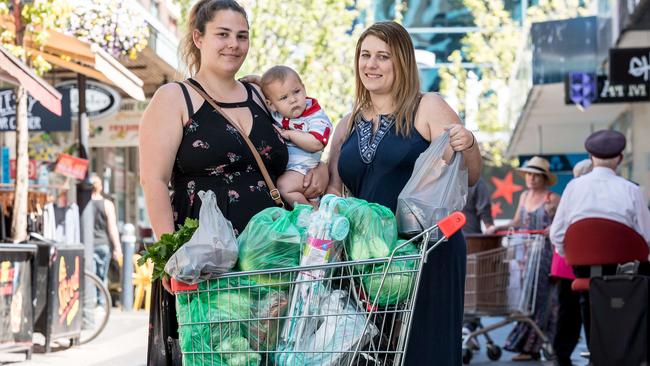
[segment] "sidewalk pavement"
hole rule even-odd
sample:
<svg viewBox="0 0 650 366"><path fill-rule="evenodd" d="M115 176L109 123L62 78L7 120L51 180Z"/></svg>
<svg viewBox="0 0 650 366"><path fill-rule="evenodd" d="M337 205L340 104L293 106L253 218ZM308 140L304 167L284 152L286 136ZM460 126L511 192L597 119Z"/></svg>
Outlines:
<svg viewBox="0 0 650 366"><path fill-rule="evenodd" d="M25 361L25 354L0 354L0 364L10 361L7 365L16 366L131 366L145 366L146 362L148 325L148 313L144 311L132 312L123 312L116 308L113 308L107 325L103 332L94 340L87 344L73 348L59 346L56 342L52 344L53 352L46 354L42 353L43 349L44 338L39 334L34 334L35 343L41 343L35 346L31 361ZM61 344L68 344L63 340Z"/></svg>
<svg viewBox="0 0 650 366"><path fill-rule="evenodd" d="M53 346L54 351L48 354L43 354L43 346L36 346L33 356L31 361L24 361L24 354L0 354L0 364L9 361L14 361L6 364L13 366L111 366L146 366L146 355L148 316L147 312L122 312L114 308L111 313L111 317L106 328L99 337L86 345L70 348ZM545 361L515 362L510 361L514 354L504 351L500 361L496 362L490 361L486 356L484 339L480 339L481 349L474 354L471 365L478 366L498 365L523 366L553 366L552 362ZM512 328L511 325L494 331L490 334L496 343L501 346ZM587 365L587 361L579 356L579 352L586 351L585 341L581 341L574 353L572 358L575 366ZM487 325L500 320L496 318L484 318L483 322ZM37 343L43 344L43 337L39 334L34 336Z"/></svg>

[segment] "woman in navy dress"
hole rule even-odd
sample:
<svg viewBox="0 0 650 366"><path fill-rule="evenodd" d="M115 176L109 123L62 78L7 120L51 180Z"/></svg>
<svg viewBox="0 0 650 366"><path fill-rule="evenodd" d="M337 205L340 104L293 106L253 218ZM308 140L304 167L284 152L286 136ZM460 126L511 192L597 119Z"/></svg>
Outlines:
<svg viewBox="0 0 650 366"><path fill-rule="evenodd" d="M454 151L462 152L469 175L470 186L477 182L481 168L481 158L478 145L472 133L463 127L458 117L439 95L431 93L421 93L413 45L407 31L396 22L381 22L373 25L364 32L357 43L355 61L356 100L352 112L337 125L330 151L330 183L327 192L341 195L343 184L353 196L383 205L395 211L399 194L410 177L417 157L447 129L450 134L450 145L443 156L448 162ZM406 365L443 365L456 366L461 364L462 325L466 253L465 240L459 231L449 241L432 252L424 266L411 326L411 331L406 356Z"/></svg>

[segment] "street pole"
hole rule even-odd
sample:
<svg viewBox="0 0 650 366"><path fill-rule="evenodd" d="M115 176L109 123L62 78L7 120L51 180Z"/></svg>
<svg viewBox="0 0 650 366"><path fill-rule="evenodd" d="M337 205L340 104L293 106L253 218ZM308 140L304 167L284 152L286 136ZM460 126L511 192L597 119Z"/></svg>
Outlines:
<svg viewBox="0 0 650 366"><path fill-rule="evenodd" d="M96 274L96 269L94 258L94 212L92 203L90 204L92 192L89 176L90 171L87 171L85 179L77 183L77 204L79 208L80 216L80 238L84 248L84 270ZM86 149L88 138L86 107L86 76L82 74L77 74L78 106L78 156L84 159L88 159L89 155ZM86 283L83 290L84 294L83 318L85 323L91 324L94 320L92 312L96 301L96 295L90 283Z"/></svg>
<svg viewBox="0 0 650 366"><path fill-rule="evenodd" d="M121 302L123 311L131 311L133 307L133 286L132 282L133 266L133 256L136 242L135 229L134 225L130 223L126 223L123 228L122 242L123 244L123 254L122 277L122 295Z"/></svg>
<svg viewBox="0 0 650 366"><path fill-rule="evenodd" d="M16 93L16 176L15 193L12 212L12 220L11 235L15 243L23 241L27 238L27 220L29 183L28 176L28 129L27 92L23 85L18 85ZM23 46L24 27L22 23L21 14L22 9L20 0L13 0L13 13L16 33L15 44L21 47ZM25 61L23 57L21 61Z"/></svg>

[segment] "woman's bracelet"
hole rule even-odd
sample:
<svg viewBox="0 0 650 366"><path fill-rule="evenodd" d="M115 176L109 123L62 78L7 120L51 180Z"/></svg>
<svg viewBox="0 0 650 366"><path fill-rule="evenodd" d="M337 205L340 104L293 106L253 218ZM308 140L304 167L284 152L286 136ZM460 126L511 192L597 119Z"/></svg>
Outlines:
<svg viewBox="0 0 650 366"><path fill-rule="evenodd" d="M462 151L466 151L472 149L476 142L476 139L472 132L471 135L472 133L472 139L473 137L472 143L469 147Z"/></svg>

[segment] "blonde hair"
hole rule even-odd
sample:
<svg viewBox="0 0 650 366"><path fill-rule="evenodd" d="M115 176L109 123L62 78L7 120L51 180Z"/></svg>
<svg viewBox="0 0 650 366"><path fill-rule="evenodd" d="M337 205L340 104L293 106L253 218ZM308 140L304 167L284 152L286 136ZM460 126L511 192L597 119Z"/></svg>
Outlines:
<svg viewBox="0 0 650 366"><path fill-rule="evenodd" d="M240 13L248 23L247 14L243 7L233 0L200 0L194 4L189 13L186 32L181 41L181 56L189 70L190 74L195 74L199 70L201 63L201 56L200 51L194 43L193 36L194 30L198 30L201 34L205 34L205 27L214 17L217 12L225 10L230 10Z"/></svg>
<svg viewBox="0 0 650 366"><path fill-rule="evenodd" d="M575 178L579 177L588 173L592 171L593 167L593 162L589 159L585 159L575 164L573 170L573 174Z"/></svg>
<svg viewBox="0 0 650 366"><path fill-rule="evenodd" d="M296 71L291 68L287 66L282 65L278 65L272 67L263 74L261 78L260 85L264 94L268 97L268 86L272 83L278 81L283 83L289 75L294 75L302 85L302 80Z"/></svg>
<svg viewBox="0 0 650 366"><path fill-rule="evenodd" d="M364 109L372 106L370 93L363 84L360 77L358 67L362 44L366 37L374 36L387 44L392 56L395 78L392 88L392 97L396 108L390 116L395 119L396 132L403 136L409 135L414 126L414 115L419 103L421 95L420 88L420 83L413 43L406 29L398 23L390 21L374 23L361 34L356 46L355 59L355 103L350 118L348 134L353 130L356 121Z"/></svg>

